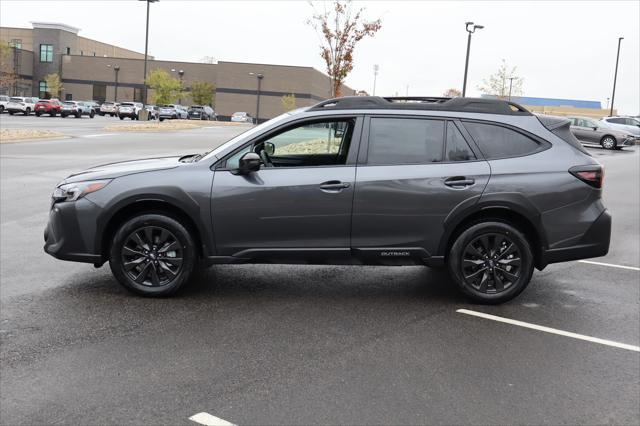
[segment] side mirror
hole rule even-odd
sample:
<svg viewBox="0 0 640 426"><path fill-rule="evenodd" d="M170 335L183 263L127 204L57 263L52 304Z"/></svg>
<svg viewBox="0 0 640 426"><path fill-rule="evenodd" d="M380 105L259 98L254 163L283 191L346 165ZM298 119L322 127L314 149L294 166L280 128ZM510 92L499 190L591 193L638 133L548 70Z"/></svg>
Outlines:
<svg viewBox="0 0 640 426"><path fill-rule="evenodd" d="M256 153L252 152L248 152L242 156L239 161L239 166L237 170L235 170L234 174L243 175L258 171L260 170L261 162L260 156Z"/></svg>
<svg viewBox="0 0 640 426"><path fill-rule="evenodd" d="M275 152L275 146L273 143L269 142L265 142L264 144L264 148L263 148L265 152L268 156L272 156Z"/></svg>

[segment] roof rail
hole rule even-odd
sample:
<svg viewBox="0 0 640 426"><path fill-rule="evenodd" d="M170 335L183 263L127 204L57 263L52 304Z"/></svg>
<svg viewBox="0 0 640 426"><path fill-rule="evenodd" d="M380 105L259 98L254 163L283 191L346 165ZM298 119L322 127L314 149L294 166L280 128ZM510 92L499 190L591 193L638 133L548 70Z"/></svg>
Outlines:
<svg viewBox="0 0 640 426"><path fill-rule="evenodd" d="M359 109L432 110L485 113L490 114L515 115L532 115L527 109L513 102L498 99L486 98L474 98L458 97L454 98L432 97L394 97L360 96L349 96L326 100L310 107L308 111Z"/></svg>

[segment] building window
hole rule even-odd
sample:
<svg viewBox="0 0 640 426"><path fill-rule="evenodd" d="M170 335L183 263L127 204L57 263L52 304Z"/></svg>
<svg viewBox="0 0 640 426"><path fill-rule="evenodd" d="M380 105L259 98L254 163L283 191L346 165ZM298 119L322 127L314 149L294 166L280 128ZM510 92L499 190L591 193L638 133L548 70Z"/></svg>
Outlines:
<svg viewBox="0 0 640 426"><path fill-rule="evenodd" d="M83 56L83 52L81 49L80 54L82 56Z"/></svg>
<svg viewBox="0 0 640 426"><path fill-rule="evenodd" d="M94 84L93 87L93 100L103 102L106 100L106 85L104 84Z"/></svg>
<svg viewBox="0 0 640 426"><path fill-rule="evenodd" d="M53 62L53 45L49 44L41 44L40 47L40 62Z"/></svg>
<svg viewBox="0 0 640 426"><path fill-rule="evenodd" d="M73 100L72 94L71 93L67 93L66 95L65 93L65 99L66 101L70 101Z"/></svg>
<svg viewBox="0 0 640 426"><path fill-rule="evenodd" d="M39 97L42 99L47 98L47 94L48 90L47 83L46 81L39 81Z"/></svg>
<svg viewBox="0 0 640 426"><path fill-rule="evenodd" d="M96 53L94 51L93 54L94 58L96 55Z"/></svg>
<svg viewBox="0 0 640 426"><path fill-rule="evenodd" d="M22 49L22 40L20 39L12 39L9 44L9 46L18 49Z"/></svg>
<svg viewBox="0 0 640 426"><path fill-rule="evenodd" d="M136 88L138 87L134 88L134 102L143 102L142 95L142 88Z"/></svg>
<svg viewBox="0 0 640 426"><path fill-rule="evenodd" d="M71 50L70 47L66 47L66 54L69 55L71 54Z"/></svg>

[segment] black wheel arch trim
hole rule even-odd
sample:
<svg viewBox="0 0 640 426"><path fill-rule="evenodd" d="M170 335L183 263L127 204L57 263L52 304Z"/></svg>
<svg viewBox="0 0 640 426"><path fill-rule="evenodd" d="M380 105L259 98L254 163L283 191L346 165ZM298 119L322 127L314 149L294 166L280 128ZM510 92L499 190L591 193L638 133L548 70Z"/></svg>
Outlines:
<svg viewBox="0 0 640 426"><path fill-rule="evenodd" d="M517 192L503 192L499 193L487 193L470 198L461 203L453 209L445 219L443 226L444 230L438 248L437 256L446 256L456 231L461 224L473 217L489 211L503 211L508 215L514 215L527 222L536 235L538 247L532 247L536 260L540 259L542 253L548 249L548 242L541 218L541 214L531 201L522 194Z"/></svg>
<svg viewBox="0 0 640 426"><path fill-rule="evenodd" d="M103 258L109 254L103 251L106 233L112 233L113 219L120 220L119 215L131 209L135 211L138 205L143 211L145 205L156 205L155 209L178 212L188 218L197 233L194 237L199 243L203 257L215 254L215 247L214 242L210 240L206 224L201 220L201 206L188 194L176 188L167 192L165 188L160 192L164 194L159 196L158 192L132 195L124 197L105 207L96 221L96 233L94 242L96 253L100 253Z"/></svg>

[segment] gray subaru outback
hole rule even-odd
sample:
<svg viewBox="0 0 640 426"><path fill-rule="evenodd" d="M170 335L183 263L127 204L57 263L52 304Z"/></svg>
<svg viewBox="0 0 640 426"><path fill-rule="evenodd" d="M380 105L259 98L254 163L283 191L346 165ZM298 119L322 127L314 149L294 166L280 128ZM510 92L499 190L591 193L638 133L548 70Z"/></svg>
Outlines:
<svg viewBox="0 0 640 426"><path fill-rule="evenodd" d="M198 266L237 263L289 263L387 265L422 265L448 268L453 281L463 293L479 303L499 303L512 299L527 287L535 267L541 270L551 263L606 255L609 247L611 219L602 201L603 168L572 135L568 119L534 115L517 104L500 100L465 98L422 98L342 97L287 113L253 128L208 153L130 161L98 166L68 177L54 189L44 250L56 258L102 265L107 262L118 281L129 290L147 296L169 296L186 284Z"/></svg>

